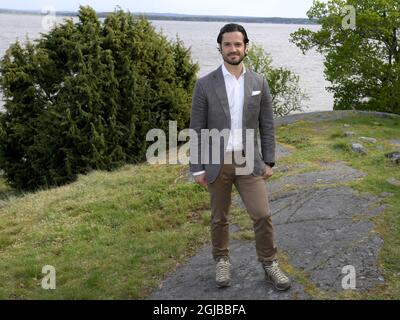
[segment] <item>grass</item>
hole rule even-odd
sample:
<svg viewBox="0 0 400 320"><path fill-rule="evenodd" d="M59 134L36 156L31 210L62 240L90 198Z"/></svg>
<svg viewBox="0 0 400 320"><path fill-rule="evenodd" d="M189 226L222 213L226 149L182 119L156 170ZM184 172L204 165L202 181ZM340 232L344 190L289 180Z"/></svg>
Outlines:
<svg viewBox="0 0 400 320"><path fill-rule="evenodd" d="M299 271L293 271L293 276L301 283L305 284L307 293L316 298L345 299L400 299L400 188L393 186L387 182L388 178L393 177L400 181L400 166L393 164L386 158L385 154L399 149L389 143L392 138L400 138L400 120L396 119L377 118L368 116L358 116L339 120L319 123L303 122L298 122L294 124L279 127L277 131L277 140L284 143L292 142L291 146L297 147L293 153L279 161L280 165L293 165L297 163L305 163L311 167L328 162L344 161L348 165L367 174L364 178L349 182L337 184L350 186L361 193L366 192L379 196L385 192L391 196L382 197L381 203L386 207L383 214L372 219L374 223L372 234L379 234L384 240L384 244L380 254L378 263L386 284L365 292L348 291L337 295L328 294L317 290ZM351 145L354 141L360 143L368 150L366 155L356 154L351 149ZM375 138L379 141L375 144L358 139L363 136ZM306 146L298 142L303 135L308 138ZM345 131L351 131L355 134L349 138L345 136ZM344 127L345 123L351 127Z"/></svg>
<svg viewBox="0 0 400 320"><path fill-rule="evenodd" d="M137 166L126 166L115 172L94 172L86 176L80 176L77 182L58 188L26 195L6 201L0 211L0 299L142 299L158 285L165 275L196 252L197 248L208 239L208 194L201 188L184 180L181 166L157 166L141 165ZM45 276L41 272L43 265L53 265L56 269L57 290L42 290L40 280Z"/></svg>
<svg viewBox="0 0 400 320"><path fill-rule="evenodd" d="M66 186L27 194L18 194L0 180L0 299L143 299L180 265L186 262L204 243L209 242L209 196L205 189L185 180L186 166L171 166L129 165L113 172L95 171ZM383 154L396 150L388 141L394 138L400 138L400 125L398 120L360 116L342 120L319 123L301 122L277 128L277 140L292 150L291 154L281 159L278 164L296 169L274 175L274 179L290 174L316 170L328 162L342 161L367 174L365 178L345 183L358 191L379 195L385 192L392 195L382 199L385 209L382 215L373 218L374 226L373 233L378 233L385 241L379 257L379 265L385 280L385 285L366 292L347 292L333 296L316 288L303 271L294 269L283 251L279 254L283 269L305 287L307 293L315 298L374 299L400 299L400 188L390 185L386 180L390 177L400 178L400 167L392 164ZM231 221L240 225L241 230L232 237L248 241L254 239L250 219L244 209L233 207ZM57 285L56 290L41 289L42 269L46 264L56 267ZM352 142L361 142L368 150L367 156L353 153L350 147ZM357 140L361 136L378 138L377 145ZM343 131L353 131L356 135L346 138ZM343 127L346 122L350 128Z"/></svg>
<svg viewBox="0 0 400 320"><path fill-rule="evenodd" d="M294 146L298 148L305 148L309 146L310 146L310 139L308 135L304 133L300 133L296 135L291 132L292 131L284 130L280 130L279 133L279 137L281 142L287 144Z"/></svg>

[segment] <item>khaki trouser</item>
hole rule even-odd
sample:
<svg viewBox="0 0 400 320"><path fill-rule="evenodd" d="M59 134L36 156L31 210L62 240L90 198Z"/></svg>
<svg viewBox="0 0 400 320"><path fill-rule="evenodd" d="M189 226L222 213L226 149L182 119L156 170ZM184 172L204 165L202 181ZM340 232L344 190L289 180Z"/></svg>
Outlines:
<svg viewBox="0 0 400 320"><path fill-rule="evenodd" d="M231 161L232 164L223 164L219 175L215 181L208 185L211 201L212 220L211 225L211 236L213 248L213 256L215 260L219 256L229 256L229 213L231 202L232 185L234 184L238 191L253 222L253 227L255 234L256 249L258 258L261 262L266 261L273 261L276 257L277 249L274 240L274 233L268 201L267 191L264 178L260 176L246 175L235 175L235 169L238 165ZM226 153L225 158L232 157L233 153Z"/></svg>

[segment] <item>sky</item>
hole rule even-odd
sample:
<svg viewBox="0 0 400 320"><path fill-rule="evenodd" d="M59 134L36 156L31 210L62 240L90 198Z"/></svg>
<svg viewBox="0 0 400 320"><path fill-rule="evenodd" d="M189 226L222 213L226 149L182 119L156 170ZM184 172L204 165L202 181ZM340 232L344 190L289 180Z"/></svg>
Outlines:
<svg viewBox="0 0 400 320"><path fill-rule="evenodd" d="M0 0L0 8L4 9L37 10L41 11L48 6L53 6L56 11L77 11L80 4L85 5L89 5L97 11L113 11L115 7L119 5L122 9L134 12L180 13L185 14L210 15L230 15L239 16L272 17L307 18L306 13L312 5L313 0L129 0L117 0L119 1L107 0L98 1L92 0L87 1L81 0Z"/></svg>

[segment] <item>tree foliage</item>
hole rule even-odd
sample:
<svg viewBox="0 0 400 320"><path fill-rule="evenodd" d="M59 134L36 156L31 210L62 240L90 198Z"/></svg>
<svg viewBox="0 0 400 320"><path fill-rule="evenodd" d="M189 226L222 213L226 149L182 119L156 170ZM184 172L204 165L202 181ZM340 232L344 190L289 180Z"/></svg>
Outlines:
<svg viewBox="0 0 400 320"><path fill-rule="evenodd" d="M77 23L68 19L35 42L22 47L18 42L10 46L0 64L0 85L5 97L5 112L0 113L0 166L7 180L16 188L29 189L59 185L74 180L77 174L86 173L92 169L111 170L125 163L133 163L144 160L147 146L145 139L146 133L153 128L168 130L168 120L177 120L178 130L187 127L189 121L191 96L197 73L198 65L191 62L189 49L185 48L180 40L173 42L155 31L154 27L144 18L138 19L131 14L118 10L107 16L102 23L90 7L80 7Z"/></svg>
<svg viewBox="0 0 400 320"><path fill-rule="evenodd" d="M299 85L299 77L291 71L282 67L276 68L272 67L272 58L270 54L266 53L260 45L256 44L252 44L249 49L246 59L246 66L256 72L264 75L268 82L272 98L273 111L275 116L284 116L295 111L303 111L302 103L309 98L304 92Z"/></svg>
<svg viewBox="0 0 400 320"><path fill-rule="evenodd" d="M314 1L312 8L307 12L308 18L318 20L321 25L320 30L314 32L303 27L291 35L291 41L297 45L304 53L312 48L314 48L325 56L325 77L333 84L327 89L334 93L334 109L350 109L373 110L396 113L400 113L400 2L396 0L330 0L325 3L321 1ZM345 5L354 7L356 13L355 28L348 28L347 19L349 13L346 9Z"/></svg>

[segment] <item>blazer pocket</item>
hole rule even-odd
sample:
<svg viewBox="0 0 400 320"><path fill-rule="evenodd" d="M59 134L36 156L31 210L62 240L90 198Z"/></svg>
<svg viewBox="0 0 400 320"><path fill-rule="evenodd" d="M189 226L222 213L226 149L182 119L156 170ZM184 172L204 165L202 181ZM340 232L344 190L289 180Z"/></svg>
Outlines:
<svg viewBox="0 0 400 320"><path fill-rule="evenodd" d="M250 96L248 103L248 106L251 108L256 108L260 106L260 100L261 95L256 95L254 96Z"/></svg>

